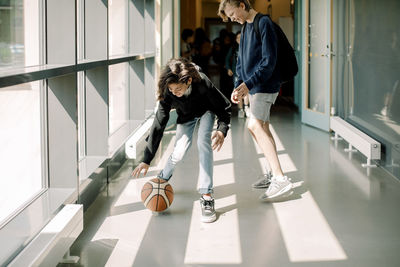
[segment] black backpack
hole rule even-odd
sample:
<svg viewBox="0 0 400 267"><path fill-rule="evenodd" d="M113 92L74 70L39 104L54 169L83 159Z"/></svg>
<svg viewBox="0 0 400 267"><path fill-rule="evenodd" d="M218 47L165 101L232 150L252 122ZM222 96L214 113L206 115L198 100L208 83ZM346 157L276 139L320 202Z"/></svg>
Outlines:
<svg viewBox="0 0 400 267"><path fill-rule="evenodd" d="M294 50L290 44L286 36L278 24L277 24L271 20L273 24L276 34L278 42L277 47L277 60L275 69L280 70L280 79L282 83L288 82L293 79L298 72L298 66L295 54L294 55ZM265 15L257 13L254 19L254 28L257 36L261 41L261 37L259 29L259 22L260 18ZM245 23L242 29L242 34L245 31L246 23Z"/></svg>

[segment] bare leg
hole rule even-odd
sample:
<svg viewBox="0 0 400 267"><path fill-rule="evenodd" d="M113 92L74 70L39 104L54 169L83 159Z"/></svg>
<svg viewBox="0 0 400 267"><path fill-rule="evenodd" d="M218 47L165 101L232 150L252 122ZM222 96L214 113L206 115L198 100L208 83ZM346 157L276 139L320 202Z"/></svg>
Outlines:
<svg viewBox="0 0 400 267"><path fill-rule="evenodd" d="M247 95L243 98L244 104L245 105L247 105L248 107L249 103L249 96Z"/></svg>
<svg viewBox="0 0 400 267"><path fill-rule="evenodd" d="M243 102L241 99L238 104L239 109L243 109Z"/></svg>
<svg viewBox="0 0 400 267"><path fill-rule="evenodd" d="M249 119L248 128L251 133L256 140L258 145L259 145L263 152L265 157L269 163L272 170L273 176L283 176L283 174L277 153L275 141L269 129L269 122L264 122L253 117Z"/></svg>

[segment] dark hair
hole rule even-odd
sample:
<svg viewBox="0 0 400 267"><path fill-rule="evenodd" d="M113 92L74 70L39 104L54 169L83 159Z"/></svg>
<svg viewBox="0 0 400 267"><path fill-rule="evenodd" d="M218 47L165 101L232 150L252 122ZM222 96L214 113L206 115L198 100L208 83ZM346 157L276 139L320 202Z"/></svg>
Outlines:
<svg viewBox="0 0 400 267"><path fill-rule="evenodd" d="M187 83L189 80L189 78L192 78L192 82L197 82L201 80L199 72L195 65L188 60L184 58L177 59L172 59L169 61L161 72L159 79L158 86L158 92L157 96L158 100L163 100L168 90L168 85L176 83Z"/></svg>
<svg viewBox="0 0 400 267"><path fill-rule="evenodd" d="M183 30L181 36L182 40L186 41L188 37L193 36L194 32L193 30L187 28Z"/></svg>
<svg viewBox="0 0 400 267"><path fill-rule="evenodd" d="M221 0L218 11L218 16L220 16L224 22L228 22L229 20L229 19L225 12L226 5L229 4L235 7L239 7L241 2L242 3L243 3L245 7L245 10L248 11L252 8L249 0Z"/></svg>

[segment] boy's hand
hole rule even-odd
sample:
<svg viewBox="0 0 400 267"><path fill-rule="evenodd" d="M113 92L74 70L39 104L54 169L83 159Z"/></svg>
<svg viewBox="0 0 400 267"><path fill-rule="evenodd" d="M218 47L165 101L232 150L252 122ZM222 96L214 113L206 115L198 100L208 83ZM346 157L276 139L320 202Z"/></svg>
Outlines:
<svg viewBox="0 0 400 267"><path fill-rule="evenodd" d="M229 68L227 72L228 76L233 76L233 71L230 69Z"/></svg>
<svg viewBox="0 0 400 267"><path fill-rule="evenodd" d="M224 142L224 134L220 131L215 131L212 136L212 139L216 139L215 140L212 145L212 149L215 150L216 148L218 152L222 146Z"/></svg>
<svg viewBox="0 0 400 267"><path fill-rule="evenodd" d="M238 95L236 89L232 92L231 97L231 99L232 103L237 104L239 103Z"/></svg>
<svg viewBox="0 0 400 267"><path fill-rule="evenodd" d="M247 86L243 81L238 87L234 89L234 92L236 92L238 100L240 100L246 96L249 92L249 90Z"/></svg>
<svg viewBox="0 0 400 267"><path fill-rule="evenodd" d="M140 174L143 169L144 171L144 177L147 173L149 168L149 165L143 162L141 162L133 171L131 175L134 177L139 177Z"/></svg>

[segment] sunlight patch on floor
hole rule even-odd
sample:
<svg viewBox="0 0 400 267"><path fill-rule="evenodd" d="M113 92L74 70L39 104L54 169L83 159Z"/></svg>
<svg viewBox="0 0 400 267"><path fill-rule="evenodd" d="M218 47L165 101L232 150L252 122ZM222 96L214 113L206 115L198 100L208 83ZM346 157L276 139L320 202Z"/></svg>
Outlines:
<svg viewBox="0 0 400 267"><path fill-rule="evenodd" d="M232 208L237 204L236 195L232 195L221 199L216 199L217 221L213 223L203 223L200 221L201 213L199 201L194 201L191 221L185 255L184 262L186 264L238 264L242 263L239 229L238 216L237 208Z"/></svg>
<svg viewBox="0 0 400 267"><path fill-rule="evenodd" d="M299 195L299 199L290 199L273 203L288 254L291 262L304 262L344 260L348 258L319 208L317 204L309 191ZM278 155L281 166L284 173L296 172L297 168L288 153ZM298 182L293 185L294 196L297 190L301 190L303 182ZM277 146L284 147L279 145L280 141L272 127L271 126ZM264 157L259 159L261 167L264 168ZM254 142L255 147L259 146Z"/></svg>
<svg viewBox="0 0 400 267"><path fill-rule="evenodd" d="M232 140L230 132L228 132L227 136L224 141L224 143L220 151L214 151L214 173L213 177L214 187L235 183L234 170L234 166L233 162L222 164L220 164L216 161L221 160L227 160L232 161L233 154L232 150Z"/></svg>
<svg viewBox="0 0 400 267"><path fill-rule="evenodd" d="M282 169L284 173L288 173L297 171L298 170L291 158L289 154L285 153L286 154L279 154L278 156L281 166Z"/></svg>
<svg viewBox="0 0 400 267"><path fill-rule="evenodd" d="M145 178L131 179L125 187L124 189L119 196L114 206L115 207L141 202L141 190L144 184L149 180L146 176Z"/></svg>
<svg viewBox="0 0 400 267"><path fill-rule="evenodd" d="M105 266L132 266L134 262L150 221L152 215L151 211L145 209L137 211L114 216L107 217L91 241L103 242L108 244L107 240L118 240Z"/></svg>
<svg viewBox="0 0 400 267"><path fill-rule="evenodd" d="M224 142L220 150L221 151L218 151L214 150L213 157L214 157L214 161L227 160L227 159L231 160L233 155L232 148L232 140L231 131L228 131L227 135L224 140ZM214 140L211 141L214 142Z"/></svg>
<svg viewBox="0 0 400 267"><path fill-rule="evenodd" d="M336 261L348 259L336 237L314 199L309 191L301 195L301 198L287 201L273 203L280 227L290 260L292 262Z"/></svg>
<svg viewBox="0 0 400 267"><path fill-rule="evenodd" d="M362 192L367 199L379 199L381 191L380 184L379 180L369 177L365 174L364 169L360 170L351 160L336 149L332 143L330 149L330 157L331 159L343 173L345 173L348 180L352 182L360 192Z"/></svg>
<svg viewBox="0 0 400 267"><path fill-rule="evenodd" d="M232 163L228 163L226 164L215 165L214 168L214 180L213 178L214 187L231 184L235 183L234 170L234 164Z"/></svg>

